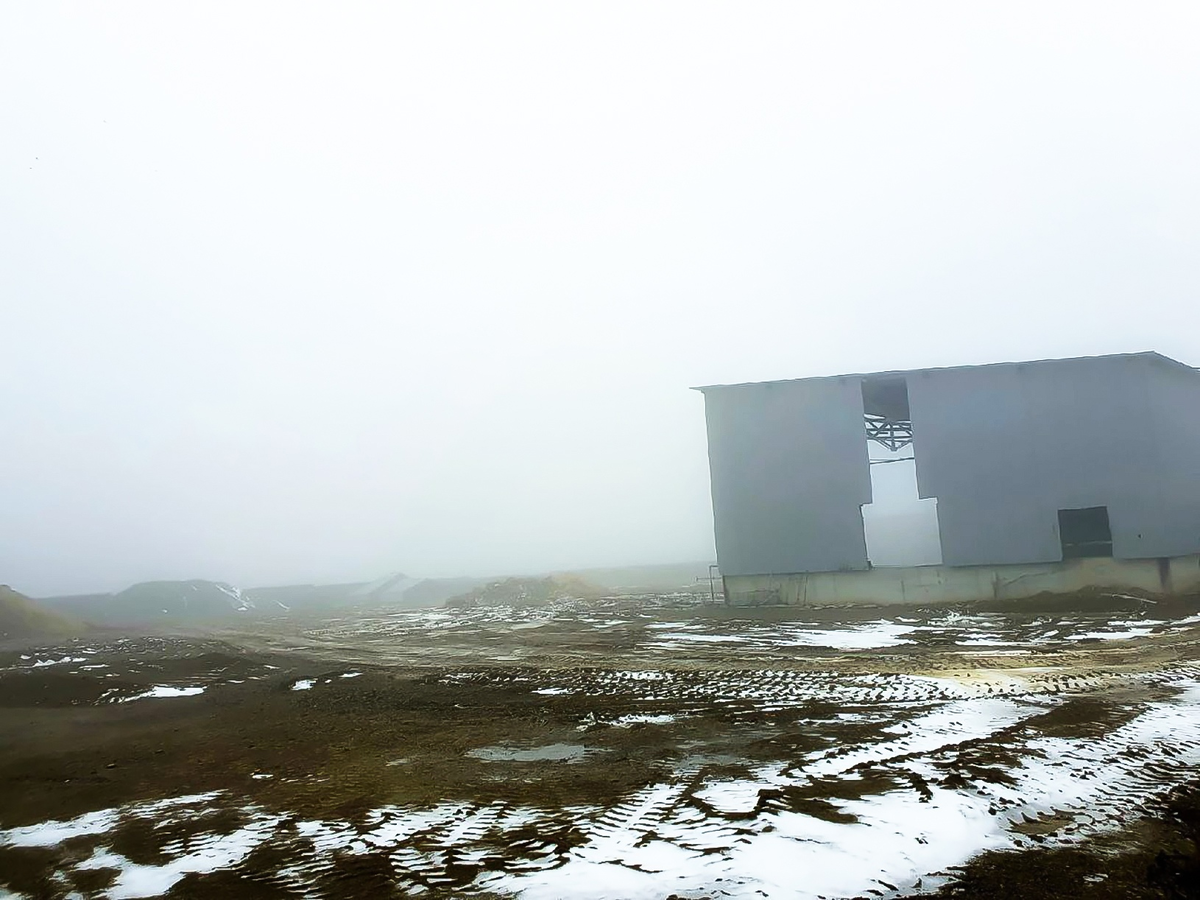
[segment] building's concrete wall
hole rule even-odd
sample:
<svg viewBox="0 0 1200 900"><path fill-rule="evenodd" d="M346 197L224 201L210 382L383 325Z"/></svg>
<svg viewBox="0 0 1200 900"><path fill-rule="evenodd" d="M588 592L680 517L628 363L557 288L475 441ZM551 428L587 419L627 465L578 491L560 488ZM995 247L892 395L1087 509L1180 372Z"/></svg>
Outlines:
<svg viewBox="0 0 1200 900"><path fill-rule="evenodd" d="M1059 563L1004 566L878 568L867 571L838 573L822 572L788 575L726 576L724 580L726 598L732 605L859 606L914 604L943 604L1025 599L1047 593L1064 595L1094 589L1135 592L1151 596L1185 595L1200 592L1200 554L1169 559L1120 560L1107 558L1071 560Z"/></svg>
<svg viewBox="0 0 1200 900"><path fill-rule="evenodd" d="M705 390L706 414L717 550L722 572L727 575L815 571L859 570L868 568L860 505L871 502L871 488L859 377L848 377L713 388Z"/></svg>
<svg viewBox="0 0 1200 900"><path fill-rule="evenodd" d="M1200 373L1155 354L1129 355L896 373L907 380L920 497L936 499L943 563L948 566L989 566L1059 562L1062 557L1058 509L1107 506L1116 558L1140 560L1200 553ZM863 570L868 567L860 506L872 501L859 376L705 388L716 541L721 570L729 576Z"/></svg>
<svg viewBox="0 0 1200 900"><path fill-rule="evenodd" d="M1148 558L1200 552L1200 484L1196 462L1198 425L1176 425L1174 417L1200 401L1200 380L1194 372L1153 356L1119 356L971 368L919 371L907 375L920 496L937 498L944 564L952 566L1004 565L1059 561L1061 556L1057 509L1108 506L1115 558Z"/></svg>
<svg viewBox="0 0 1200 900"><path fill-rule="evenodd" d="M1159 494L1154 499L1154 508L1143 513L1139 518L1142 543L1162 555L1182 555L1200 550L1200 375L1181 366L1159 363L1152 366L1149 393L1154 430L1155 464L1159 479Z"/></svg>

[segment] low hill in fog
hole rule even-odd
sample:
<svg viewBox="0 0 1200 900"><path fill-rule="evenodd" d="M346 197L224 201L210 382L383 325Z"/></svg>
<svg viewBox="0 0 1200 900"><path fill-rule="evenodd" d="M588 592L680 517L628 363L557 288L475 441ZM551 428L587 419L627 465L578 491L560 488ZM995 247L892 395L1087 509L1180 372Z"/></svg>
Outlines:
<svg viewBox="0 0 1200 900"><path fill-rule="evenodd" d="M327 585L297 585L246 589L243 594L254 606L254 615L276 615L286 612L293 612L298 614L332 612L355 608L372 609L412 609L439 605L449 598L484 583L482 578L445 578L417 579L398 572L370 582Z"/></svg>
<svg viewBox="0 0 1200 900"><path fill-rule="evenodd" d="M581 569L560 574L571 574L615 593L668 592L680 589L693 588L699 583L707 584L709 567L709 562L680 563Z"/></svg>
<svg viewBox="0 0 1200 900"><path fill-rule="evenodd" d="M173 622L204 621L250 612L255 607L241 590L226 583L195 579L182 581L159 581L139 583L117 593L50 598L43 601L44 605L89 621L104 624L137 624L165 621Z"/></svg>
<svg viewBox="0 0 1200 900"><path fill-rule="evenodd" d="M354 609L371 610L408 609L438 606L453 600L456 605L541 603L563 596L591 597L608 593L666 592L693 587L707 578L707 562L589 569L516 578L478 577L418 578L395 572L369 582L330 584L309 584L240 588L227 583L201 579L143 582L119 592L44 598L39 602L43 608L97 624L129 626L186 623L208 623L285 615L339 615Z"/></svg>
<svg viewBox="0 0 1200 900"><path fill-rule="evenodd" d="M140 625L160 623L208 623L270 616L339 613L349 609L414 608L440 605L448 598L484 583L482 578L417 579L398 573L370 582L324 585L291 585L242 589L226 583L206 580L160 581L139 583L117 593L78 595L46 598L40 602L46 608L87 621L108 625Z"/></svg>
<svg viewBox="0 0 1200 900"><path fill-rule="evenodd" d="M601 587L572 575L553 575L542 578L509 578L489 583L447 600L445 606L449 608L469 608L481 606L536 606L562 599L580 599L602 596L605 592Z"/></svg>
<svg viewBox="0 0 1200 900"><path fill-rule="evenodd" d="M46 608L5 585L0 585L0 641L21 640L38 640L74 636L84 631L87 627L81 622Z"/></svg>

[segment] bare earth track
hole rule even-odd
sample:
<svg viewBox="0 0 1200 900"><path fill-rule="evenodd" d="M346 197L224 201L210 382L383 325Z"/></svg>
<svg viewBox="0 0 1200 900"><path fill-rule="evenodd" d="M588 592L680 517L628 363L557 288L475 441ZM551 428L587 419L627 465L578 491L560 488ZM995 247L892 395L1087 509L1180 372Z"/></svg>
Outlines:
<svg viewBox="0 0 1200 900"><path fill-rule="evenodd" d="M1124 597L1085 613L1031 607L1001 611L739 611L685 605L681 598L624 598L530 609L438 610L270 624L215 633L78 639L58 646L0 652L0 897L385 897L895 897L939 891L949 896L1194 897L1200 748L1200 620L1192 604L1166 608Z"/></svg>

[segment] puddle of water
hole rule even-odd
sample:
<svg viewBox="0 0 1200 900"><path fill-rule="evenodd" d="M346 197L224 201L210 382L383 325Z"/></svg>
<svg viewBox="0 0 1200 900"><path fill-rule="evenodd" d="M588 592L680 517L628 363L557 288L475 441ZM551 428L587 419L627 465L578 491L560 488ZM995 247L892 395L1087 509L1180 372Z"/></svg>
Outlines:
<svg viewBox="0 0 1200 900"><path fill-rule="evenodd" d="M291 690L296 691L310 690L316 682L316 679L301 679L292 684Z"/></svg>
<svg viewBox="0 0 1200 900"><path fill-rule="evenodd" d="M588 756L601 751L581 745L562 743L555 743L531 748L519 748L501 745L479 748L469 751L466 755L486 761L505 761L524 762L547 761L581 761Z"/></svg>

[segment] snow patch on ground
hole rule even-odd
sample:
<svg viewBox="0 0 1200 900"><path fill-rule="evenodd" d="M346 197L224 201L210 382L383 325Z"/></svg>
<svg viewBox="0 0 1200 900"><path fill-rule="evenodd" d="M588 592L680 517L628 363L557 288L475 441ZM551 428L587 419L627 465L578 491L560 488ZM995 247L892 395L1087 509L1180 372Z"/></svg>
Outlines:
<svg viewBox="0 0 1200 900"><path fill-rule="evenodd" d="M52 847L74 838L89 835L106 833L114 827L119 820L119 811L114 808L87 813L69 821L50 821L35 825L15 828L0 832L0 846L31 847Z"/></svg>
<svg viewBox="0 0 1200 900"><path fill-rule="evenodd" d="M880 620L851 628L835 629L782 628L780 637L771 642L779 646L812 646L843 650L860 650L884 648L914 643L910 636L917 631L916 627L887 620Z"/></svg>
<svg viewBox="0 0 1200 900"><path fill-rule="evenodd" d="M204 835L185 841L182 854L162 865L137 864L107 848L99 848L87 859L75 866L78 870L117 869L117 879L108 890L107 897L113 900L130 900L163 895L188 874L206 874L229 868L243 861L254 849L267 840L284 817L267 815L257 818L247 826L225 835Z"/></svg>
<svg viewBox="0 0 1200 900"><path fill-rule="evenodd" d="M673 724L677 719L676 715L664 714L657 715L643 714L632 714L618 717L611 722L614 727L627 728L638 724L659 725Z"/></svg>
<svg viewBox="0 0 1200 900"><path fill-rule="evenodd" d="M1069 635L1068 640L1077 641L1093 639L1104 640L1121 640L1148 636L1152 634L1155 629L1148 627L1128 627L1120 630L1091 631Z"/></svg>
<svg viewBox="0 0 1200 900"><path fill-rule="evenodd" d="M177 687L158 685L145 692L125 698L120 698L117 702L128 702L136 700L152 698L169 698L191 696L203 693L207 688L200 686Z"/></svg>
<svg viewBox="0 0 1200 900"><path fill-rule="evenodd" d="M55 665L75 663L82 663L87 662L87 657L65 657L58 659L48 659L35 661L30 668L41 668Z"/></svg>
<svg viewBox="0 0 1200 900"><path fill-rule="evenodd" d="M670 623L672 630L655 634L655 639L647 645L659 649L678 649L693 644L744 644L768 648L791 647L817 647L841 650L860 650L884 648L913 643L909 636L919 629L913 626L889 620L879 620L851 627L823 627L801 623L757 624L736 632L711 633L702 631L707 625L696 624ZM649 627L662 628L666 623L657 623ZM712 627L720 627L716 622Z"/></svg>

